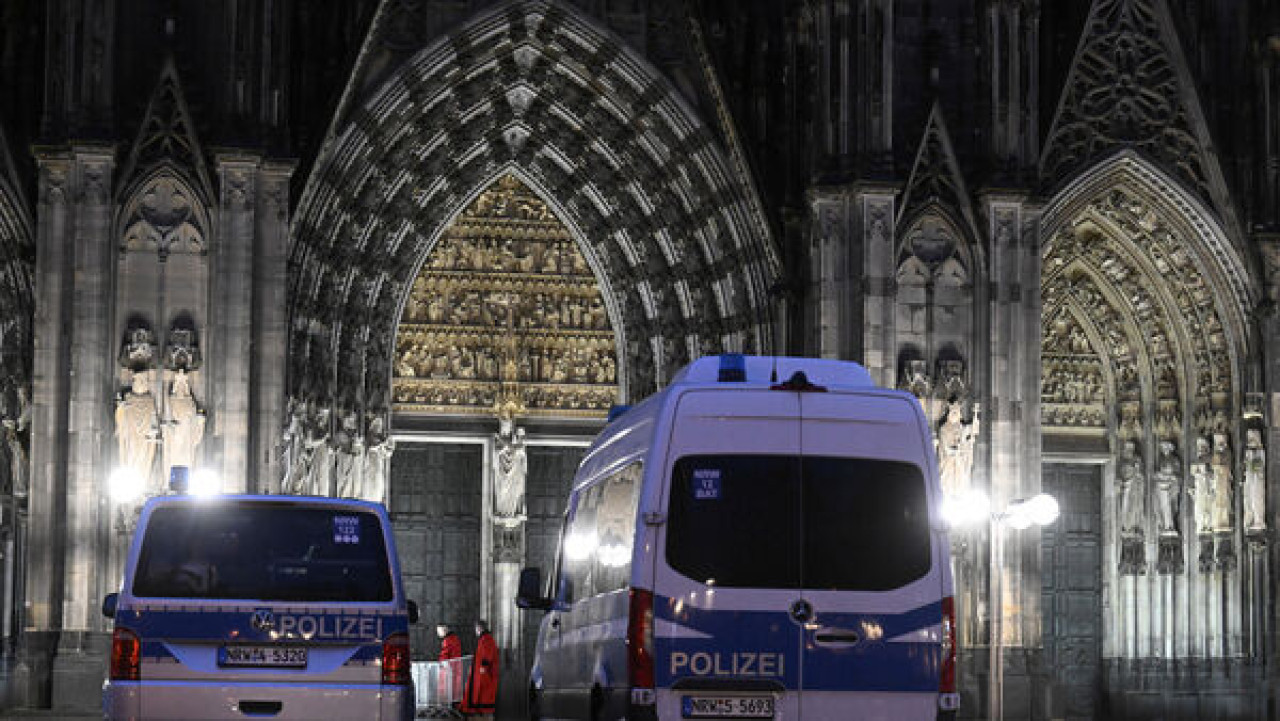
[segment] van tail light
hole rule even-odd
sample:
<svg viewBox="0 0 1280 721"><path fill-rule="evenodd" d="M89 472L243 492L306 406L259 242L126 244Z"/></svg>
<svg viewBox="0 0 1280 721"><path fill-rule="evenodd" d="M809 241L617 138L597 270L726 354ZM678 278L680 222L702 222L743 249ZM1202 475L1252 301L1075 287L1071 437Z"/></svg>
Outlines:
<svg viewBox="0 0 1280 721"><path fill-rule="evenodd" d="M410 683L411 677L411 667L410 644L408 635L404 633L396 633L391 635L384 641L382 649L382 683L388 685L405 685Z"/></svg>
<svg viewBox="0 0 1280 721"><path fill-rule="evenodd" d="M956 677L957 665L956 622L954 597L950 596L942 598L942 659L939 683L939 707L944 711L956 711L959 706L959 696L957 692L957 681Z"/></svg>
<svg viewBox="0 0 1280 721"><path fill-rule="evenodd" d="M630 605L627 638L629 681L633 689L653 689L655 684L653 649L653 595L651 591L632 587L630 591Z"/></svg>
<svg viewBox="0 0 1280 721"><path fill-rule="evenodd" d="M135 633L125 628L116 627L113 632L109 670L109 679L115 681L140 681L140 641Z"/></svg>

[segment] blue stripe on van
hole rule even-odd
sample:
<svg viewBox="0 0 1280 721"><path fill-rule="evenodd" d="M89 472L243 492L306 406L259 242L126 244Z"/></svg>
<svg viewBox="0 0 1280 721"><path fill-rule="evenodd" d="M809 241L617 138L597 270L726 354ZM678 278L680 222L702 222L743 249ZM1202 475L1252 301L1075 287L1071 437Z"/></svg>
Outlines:
<svg viewBox="0 0 1280 721"><path fill-rule="evenodd" d="M939 625L941 618L940 601L898 614L866 613L817 613L817 627L846 629L858 633L858 643L837 647L819 645L814 638L819 630L802 628L784 611L708 610L679 604L676 599L656 597L655 617L708 635L711 639L655 637L656 679L660 686L669 686L681 679L764 679L779 682L788 690L838 691L937 692L942 657L940 643L935 641L887 642L893 638ZM798 657L802 640L804 648L803 665Z"/></svg>
<svg viewBox="0 0 1280 721"><path fill-rule="evenodd" d="M351 613L299 613L271 610L271 628L254 627L251 613L240 611L205 610L198 611L176 610L122 610L117 615L117 624L133 631L145 642L158 639L172 641L193 640L248 642L273 642L283 638L334 643L379 643L392 633L408 631L407 615L400 613L357 614Z"/></svg>

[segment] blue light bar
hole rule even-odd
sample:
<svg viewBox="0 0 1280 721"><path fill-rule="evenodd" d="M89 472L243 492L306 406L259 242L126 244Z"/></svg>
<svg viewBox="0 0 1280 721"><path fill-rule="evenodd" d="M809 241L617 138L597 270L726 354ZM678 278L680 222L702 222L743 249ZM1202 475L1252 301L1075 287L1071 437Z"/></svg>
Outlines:
<svg viewBox="0 0 1280 721"><path fill-rule="evenodd" d="M720 363L718 377L718 382L746 382L746 375L745 358L743 354L739 353L728 353L720 355Z"/></svg>
<svg viewBox="0 0 1280 721"><path fill-rule="evenodd" d="M611 422L626 413L630 409L631 405L615 404L611 406L611 407L608 413L606 423Z"/></svg>
<svg viewBox="0 0 1280 721"><path fill-rule="evenodd" d="M185 466L175 466L171 467L170 472L169 485L171 492L181 495L187 493L189 488L189 468Z"/></svg>

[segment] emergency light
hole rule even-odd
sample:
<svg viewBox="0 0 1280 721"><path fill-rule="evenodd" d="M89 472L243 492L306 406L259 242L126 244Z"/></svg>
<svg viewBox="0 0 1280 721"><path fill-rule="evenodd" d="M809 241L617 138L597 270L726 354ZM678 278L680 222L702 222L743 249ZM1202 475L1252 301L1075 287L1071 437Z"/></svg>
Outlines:
<svg viewBox="0 0 1280 721"><path fill-rule="evenodd" d="M169 487L171 492L179 495L186 494L189 488L189 468L185 466L172 466L170 470Z"/></svg>

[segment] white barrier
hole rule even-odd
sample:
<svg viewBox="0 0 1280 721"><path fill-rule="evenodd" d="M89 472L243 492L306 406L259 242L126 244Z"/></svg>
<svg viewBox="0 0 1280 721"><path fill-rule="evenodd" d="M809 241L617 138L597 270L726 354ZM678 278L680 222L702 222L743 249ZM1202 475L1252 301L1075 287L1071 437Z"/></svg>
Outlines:
<svg viewBox="0 0 1280 721"><path fill-rule="evenodd" d="M450 661L413 662L411 670L416 694L416 707L420 716L446 716L455 715L457 707L462 701L466 680L469 674L473 656L464 656Z"/></svg>

